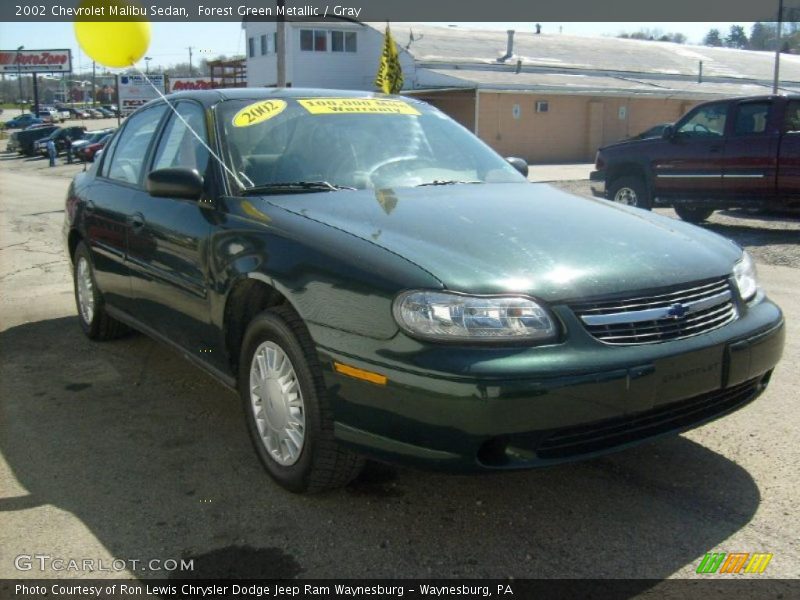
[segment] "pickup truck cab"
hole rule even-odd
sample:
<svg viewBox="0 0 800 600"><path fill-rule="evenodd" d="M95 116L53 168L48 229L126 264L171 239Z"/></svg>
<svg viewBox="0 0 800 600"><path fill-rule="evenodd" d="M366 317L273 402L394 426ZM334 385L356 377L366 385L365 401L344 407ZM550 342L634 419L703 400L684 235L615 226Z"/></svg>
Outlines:
<svg viewBox="0 0 800 600"><path fill-rule="evenodd" d="M594 169L590 177L594 193L618 202L647 209L657 206L672 206L682 219L692 222L702 222L718 209L743 207L764 208L785 208L800 205L800 96L762 96L718 100L697 105L673 125L665 128L660 138L619 142L599 148Z"/></svg>

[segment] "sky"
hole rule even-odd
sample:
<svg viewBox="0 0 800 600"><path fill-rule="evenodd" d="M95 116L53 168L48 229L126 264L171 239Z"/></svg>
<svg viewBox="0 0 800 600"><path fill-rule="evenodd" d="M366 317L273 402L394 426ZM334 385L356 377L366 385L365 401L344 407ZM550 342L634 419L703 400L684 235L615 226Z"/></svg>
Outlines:
<svg viewBox="0 0 800 600"><path fill-rule="evenodd" d="M219 55L244 54L245 46L244 33L239 22L205 23L166 23L154 22L152 26L152 41L147 53L152 59L150 66L154 69L181 62L188 62L188 47L192 45L195 64L203 57L214 58ZM26 49L71 48L73 52L73 69L78 72L91 69L91 61L80 50L75 39L71 23L14 23L0 22L0 43L4 49L14 49L23 44ZM559 23L542 23L542 33L547 34L558 34L560 29L562 34L581 35L616 35L623 31L634 32L644 28L661 30L665 33L680 32L687 36L689 43L700 43L708 30L715 27L725 34L732 24L742 24L748 33L752 23L708 22L694 23L622 23L618 22L600 23L563 22ZM534 23L498 23L458 23L459 27L466 28L534 30ZM145 66L143 61L137 65L143 71Z"/></svg>

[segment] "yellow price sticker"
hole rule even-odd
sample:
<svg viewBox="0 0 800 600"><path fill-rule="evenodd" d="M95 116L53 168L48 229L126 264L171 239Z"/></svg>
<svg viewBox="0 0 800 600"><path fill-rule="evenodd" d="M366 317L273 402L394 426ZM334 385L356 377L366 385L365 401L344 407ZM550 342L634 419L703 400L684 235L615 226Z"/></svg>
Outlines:
<svg viewBox="0 0 800 600"><path fill-rule="evenodd" d="M232 122L235 127L247 127L261 123L278 115L286 108L287 104L284 100L279 100L264 100L248 105L237 112L234 116Z"/></svg>
<svg viewBox="0 0 800 600"><path fill-rule="evenodd" d="M322 114L386 114L421 115L419 111L404 101L389 99L353 98L316 98L298 100L298 103L302 106L311 114L317 115Z"/></svg>

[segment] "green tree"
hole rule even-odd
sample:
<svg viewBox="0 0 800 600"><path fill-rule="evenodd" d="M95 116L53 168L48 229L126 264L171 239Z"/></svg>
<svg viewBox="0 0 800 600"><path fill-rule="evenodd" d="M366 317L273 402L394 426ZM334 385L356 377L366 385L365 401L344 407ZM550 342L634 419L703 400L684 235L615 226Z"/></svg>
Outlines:
<svg viewBox="0 0 800 600"><path fill-rule="evenodd" d="M752 25L749 43L749 47L754 50L769 50L774 48L776 33L776 29L774 25L756 22Z"/></svg>
<svg viewBox="0 0 800 600"><path fill-rule="evenodd" d="M709 30L704 39L703 44L709 46L722 46L723 44L721 37L720 31L715 28L710 30Z"/></svg>
<svg viewBox="0 0 800 600"><path fill-rule="evenodd" d="M725 45L729 47L743 49L748 48L749 44L748 38L743 26L739 25L731 25L729 32L725 39Z"/></svg>

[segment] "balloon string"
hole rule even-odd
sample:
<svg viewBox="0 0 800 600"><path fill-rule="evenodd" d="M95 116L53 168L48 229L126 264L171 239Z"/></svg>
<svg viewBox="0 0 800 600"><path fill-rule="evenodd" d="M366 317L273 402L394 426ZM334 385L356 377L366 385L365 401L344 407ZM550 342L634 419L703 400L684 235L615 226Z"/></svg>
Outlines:
<svg viewBox="0 0 800 600"><path fill-rule="evenodd" d="M246 187L234 171L227 166L224 162L210 147L206 142L191 126L186 120L177 110L169 100L152 82L147 75L143 74L139 69L134 66L131 68L145 79L155 91L161 99L165 101L167 105L194 136L217 161L224 170L234 179L241 189L245 189Z"/></svg>

